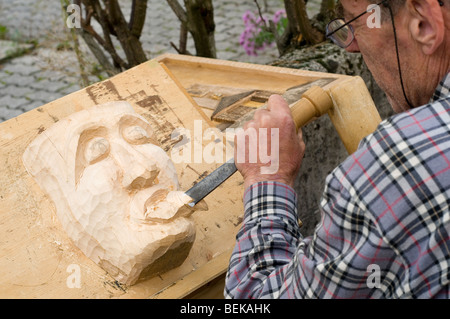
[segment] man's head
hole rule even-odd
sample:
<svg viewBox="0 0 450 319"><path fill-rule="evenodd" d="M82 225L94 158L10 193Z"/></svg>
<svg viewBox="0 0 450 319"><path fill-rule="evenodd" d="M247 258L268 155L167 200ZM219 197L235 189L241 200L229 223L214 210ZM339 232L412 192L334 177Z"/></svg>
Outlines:
<svg viewBox="0 0 450 319"><path fill-rule="evenodd" d="M351 52L361 52L366 63L378 84L386 93L395 111L400 112L408 109L409 107L403 93L399 75L395 39L398 41L398 51L405 93L412 106L416 107L427 103L431 97L440 80L450 71L450 0L442 0L443 7L438 0L387 0L385 4L390 6L391 10L383 4L379 7L381 26L377 27L370 27L369 19L374 19L373 13L368 13L351 23L354 30L355 39L347 49ZM381 2L374 0L340 0L343 17L347 21L367 10L368 6ZM395 26L395 33L391 19L391 11L394 16Z"/></svg>
<svg viewBox="0 0 450 319"><path fill-rule="evenodd" d="M54 202L57 214L65 230L77 247L119 281L128 284L134 283L141 275L153 275L163 268L170 269L184 260L195 237L195 226L189 215L193 212L184 205L189 199L179 188L175 167L165 152L159 147L149 123L134 111L131 105L126 102L112 102L75 113L50 127L39 135L27 148L23 157L25 167ZM162 261L168 251L167 260L168 264Z"/></svg>

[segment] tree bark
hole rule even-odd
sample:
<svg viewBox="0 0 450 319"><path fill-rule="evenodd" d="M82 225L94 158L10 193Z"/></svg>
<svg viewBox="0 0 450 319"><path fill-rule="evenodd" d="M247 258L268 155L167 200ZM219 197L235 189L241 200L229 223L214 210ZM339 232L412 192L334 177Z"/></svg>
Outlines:
<svg viewBox="0 0 450 319"><path fill-rule="evenodd" d="M216 52L214 32L215 31L214 14L212 0L184 0L185 4L187 16L187 24L195 44L197 56L216 58Z"/></svg>
<svg viewBox="0 0 450 319"><path fill-rule="evenodd" d="M139 40L145 22L147 3L148 0L133 0L130 19L128 23L123 15L118 0L103 0L103 7L99 0L75 0L74 3L79 5L83 4L84 8L84 16L81 17L81 26L83 28L79 32L92 52L108 74L112 75L147 61L146 55ZM120 57L115 48L112 37L116 37L120 43L126 57L126 60ZM91 25L92 18L98 21L102 29L102 34L97 33ZM109 60L104 51L108 53L112 59L112 64Z"/></svg>
<svg viewBox="0 0 450 319"><path fill-rule="evenodd" d="M336 2L335 0L322 0L319 14L316 18L324 24L324 26L330 21L334 18L335 14Z"/></svg>
<svg viewBox="0 0 450 319"><path fill-rule="evenodd" d="M194 41L197 56L205 57L216 58L216 50L214 32L215 30L214 15L212 0L184 0L185 10L183 8L177 0L166 0L183 25L189 32L192 36Z"/></svg>
<svg viewBox="0 0 450 319"><path fill-rule="evenodd" d="M314 29L307 15L306 6L304 0L284 0L285 8L289 22L288 25L289 32L291 33L291 39L290 44L295 47L300 46L300 42L303 40L310 45L319 43L323 41L324 37L321 33Z"/></svg>
<svg viewBox="0 0 450 319"><path fill-rule="evenodd" d="M132 34L124 17L119 5L118 0L104 0L107 12L107 16L110 24L113 28L122 47L124 51L128 61L128 68L130 68L146 61L147 59L141 44L139 40L136 36Z"/></svg>
<svg viewBox="0 0 450 319"><path fill-rule="evenodd" d="M105 54L104 52L98 43L92 35L86 31L82 29L81 28L78 32L84 40L87 45L88 46L95 57L100 64L108 75L111 76L118 74L121 71L113 65Z"/></svg>
<svg viewBox="0 0 450 319"><path fill-rule="evenodd" d="M322 0L320 9L320 13L324 16L332 16L335 9L336 3L336 1L334 0Z"/></svg>
<svg viewBox="0 0 450 319"><path fill-rule="evenodd" d="M187 49L188 31L185 24L181 23L180 26L180 30L179 47L178 47L172 42L170 42L171 46L180 54L185 55L192 55Z"/></svg>
<svg viewBox="0 0 450 319"><path fill-rule="evenodd" d="M74 49L75 53L77 57L80 73L80 81L83 87L85 87L89 85L89 80L88 75L85 69L85 60L82 53L80 49L79 40L77 29L78 28L71 28L69 34L70 32L71 40L73 41ZM67 13L67 8L70 4L69 0L60 0L61 4L64 14Z"/></svg>
<svg viewBox="0 0 450 319"><path fill-rule="evenodd" d="M144 25L146 17L147 5L147 0L133 0L132 5L132 10L129 23L129 29L132 35L136 37L138 39L140 39Z"/></svg>

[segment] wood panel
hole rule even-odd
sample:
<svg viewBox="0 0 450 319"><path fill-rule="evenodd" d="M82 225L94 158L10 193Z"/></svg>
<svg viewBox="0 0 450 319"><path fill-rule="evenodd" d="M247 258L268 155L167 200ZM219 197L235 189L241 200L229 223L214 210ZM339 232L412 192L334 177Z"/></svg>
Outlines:
<svg viewBox="0 0 450 319"><path fill-rule="evenodd" d="M369 93L362 80L345 76L259 65L166 54L106 80L47 104L1 124L0 126L0 298L152 298L215 297L222 288L224 275L235 240L235 235L242 221L243 210L242 197L243 189L241 176L236 174L206 198L208 211L197 211L194 215L197 227L197 237L190 254L181 266L149 280L140 282L130 287L121 285L88 259L72 244L57 220L53 205L25 170L21 161L22 154L28 144L48 127L59 120L79 110L109 101L126 100L158 130L158 138L164 150L170 154L173 147L179 140L171 138L171 133L177 128L187 129L193 134L222 124L209 119L214 110L199 106L195 99L194 89L201 87L219 91L226 95L255 90L284 94L290 88L301 86L322 79L331 79L323 82L334 101L334 108L329 114L342 139L346 141L351 134L351 151L362 136L368 134L380 121ZM192 154L190 163L175 163L182 189L188 189L221 163L208 163ZM81 288L70 288L71 265L79 266L81 275ZM231 154L226 154L226 141L222 138L223 160L227 160ZM204 150L215 139L200 138ZM265 104L259 102L252 105L252 109ZM355 127L357 131L346 129Z"/></svg>
<svg viewBox="0 0 450 319"><path fill-rule="evenodd" d="M21 157L27 145L52 124L76 111L109 101L122 100L130 102L138 113L148 119L158 132L158 140L168 154L177 140L171 140L171 133L176 128L185 128L192 132L196 129L203 132L210 127L210 121L198 108L166 71L157 61L150 61L110 79L69 95L5 122L0 125L1 172L0 177L0 298L117 298L147 298L206 265L234 245L234 235L240 222L242 213L242 182L238 173L205 199L210 210L194 212L194 217L197 227L197 237L190 254L182 266L156 277L129 287L119 284L99 267L88 259L72 244L59 223L52 202L47 198L24 168ZM197 181L217 167L221 163L194 162L192 157L192 162L176 164L177 171L182 189L188 189ZM73 271L72 264L80 268L81 288L70 288L67 283ZM192 290L205 282L203 277L200 283L193 285ZM222 263L220 273L224 271L226 263ZM204 140L203 147L212 141Z"/></svg>

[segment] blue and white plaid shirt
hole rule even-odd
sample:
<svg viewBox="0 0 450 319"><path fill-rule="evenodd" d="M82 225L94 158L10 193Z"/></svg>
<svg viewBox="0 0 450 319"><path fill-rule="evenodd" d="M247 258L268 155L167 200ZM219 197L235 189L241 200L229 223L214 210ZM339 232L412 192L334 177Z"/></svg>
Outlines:
<svg viewBox="0 0 450 319"><path fill-rule="evenodd" d="M450 292L450 101L450 72L440 84L429 104L392 117L382 122L374 133L363 139L358 150L347 159L328 176L321 202L321 221L312 237L302 238L297 219L297 195L290 186L274 182L263 182L252 185L244 193L245 214L242 228L238 234L235 248L231 258L226 280L225 296L229 298L450 298Z"/></svg>

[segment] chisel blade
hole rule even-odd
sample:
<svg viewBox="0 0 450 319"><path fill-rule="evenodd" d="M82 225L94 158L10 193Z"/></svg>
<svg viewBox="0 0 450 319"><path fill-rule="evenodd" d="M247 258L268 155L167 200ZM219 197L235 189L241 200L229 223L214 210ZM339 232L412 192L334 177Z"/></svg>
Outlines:
<svg viewBox="0 0 450 319"><path fill-rule="evenodd" d="M223 164L191 188L185 193L193 199L188 205L192 207L204 198L210 193L214 190L237 171L235 164L234 159L230 159L230 160Z"/></svg>

